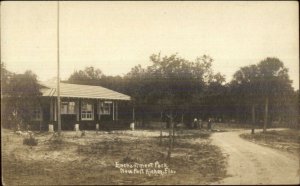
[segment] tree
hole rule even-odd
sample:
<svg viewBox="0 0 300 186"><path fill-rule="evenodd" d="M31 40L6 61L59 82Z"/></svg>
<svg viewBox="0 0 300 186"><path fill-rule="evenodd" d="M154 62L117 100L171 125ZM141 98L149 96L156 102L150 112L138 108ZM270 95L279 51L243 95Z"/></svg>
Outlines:
<svg viewBox="0 0 300 186"><path fill-rule="evenodd" d="M194 61L190 61L180 57L176 54L162 57L160 54L154 54L149 57L152 64L146 68L143 68L139 65L133 68L125 77L129 83L128 92L136 98L137 103L150 105L159 105L160 110L173 110L174 115L182 118L182 114L186 113L191 105L199 101L199 94L203 93L205 87L211 83L224 80L224 77L220 74L213 74L211 66L213 59L206 55L199 57Z"/></svg>
<svg viewBox="0 0 300 186"><path fill-rule="evenodd" d="M234 76L233 80L231 84L232 90L232 95L236 98L238 98L238 104L240 107L244 105L247 111L247 108L251 107L252 123L252 133L254 133L255 117L255 107L257 103L258 95L258 89L259 85L258 82L259 74L259 70L257 66L255 65L251 65L249 66L243 67L238 71L234 74Z"/></svg>
<svg viewBox="0 0 300 186"><path fill-rule="evenodd" d="M120 76L107 76L103 74L101 70L91 66L87 67L83 70L76 71L72 74L70 76L66 82L71 83L82 84L86 85L90 85L103 86L107 88L114 89L112 90L123 92L124 90L124 82L122 77Z"/></svg>
<svg viewBox="0 0 300 186"><path fill-rule="evenodd" d="M288 69L284 67L284 63L277 58L266 58L256 65L252 65L243 67L238 71L234 74L233 82L232 80L231 84L232 90L232 95L236 96L239 103L245 106L251 105L252 109L252 117L255 121L255 112L253 108L256 105L264 105L264 123L263 128L265 133L267 127L268 121L270 118L275 117L274 111L271 115L269 112L270 108L274 109L275 107L279 107L283 109L285 103L281 100L287 100L293 92L293 89L291 85L291 81L288 75Z"/></svg>
<svg viewBox="0 0 300 186"><path fill-rule="evenodd" d="M90 66L88 67L87 67L83 70L76 71L69 77L68 82L72 83L87 84L97 84L99 80L103 77L103 74L101 70L99 69L95 69L94 67Z"/></svg>
<svg viewBox="0 0 300 186"><path fill-rule="evenodd" d="M27 128L32 115L32 111L34 107L39 106L40 101L39 97L41 96L40 88L41 88L37 81L37 76L30 71L27 71L23 74L10 74L9 78L5 77L7 80L4 86L2 83L2 101L4 109L2 110L2 114L6 114L4 118L12 120L17 124L22 125L19 127L23 127ZM0 69L3 70L5 69Z"/></svg>
<svg viewBox="0 0 300 186"><path fill-rule="evenodd" d="M13 74L14 73L9 72L6 68L4 63L1 63L1 90L2 94L6 92L6 89L9 82L9 80Z"/></svg>
<svg viewBox="0 0 300 186"><path fill-rule="evenodd" d="M288 69L284 67L283 62L276 58L266 58L258 64L258 67L260 75L260 81L259 93L260 91L262 97L264 97L265 101L265 109L264 124L263 131L266 132L269 116L268 111L269 113L269 104L270 100L272 101L276 101L275 99L288 96L293 90L292 86L291 85L292 81L289 78L288 73Z"/></svg>

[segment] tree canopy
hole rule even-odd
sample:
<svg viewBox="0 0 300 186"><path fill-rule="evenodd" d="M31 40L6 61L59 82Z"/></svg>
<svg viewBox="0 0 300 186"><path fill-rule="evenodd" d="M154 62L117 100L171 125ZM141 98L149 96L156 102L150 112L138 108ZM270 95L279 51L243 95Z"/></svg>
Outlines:
<svg viewBox="0 0 300 186"><path fill-rule="evenodd" d="M94 84L98 82L97 81L101 80L101 79L103 76L103 74L101 70L99 69L95 69L94 67L90 66L88 67L87 67L83 70L76 71L72 74L71 75L68 79L69 82L86 84L86 83L90 84Z"/></svg>
<svg viewBox="0 0 300 186"><path fill-rule="evenodd" d="M163 56L159 53L150 56L150 65L146 67L139 65L133 67L130 72L123 77L117 76L105 76L100 69L96 69L92 67L88 67L83 70L74 72L70 77L68 81L72 83L77 83L99 85L130 95L134 99L134 103L137 108L137 115L144 119L148 117L157 118L160 111L172 110L179 115L187 115L190 120L193 117L201 117L204 119L211 117L219 118L223 120L237 119L241 122L248 122L251 117L251 106L256 105L256 109L258 114L257 121L263 120L263 116L266 97L269 99L270 121L291 118L288 114L296 108L291 109L291 101L295 96L288 74L288 69L284 66L283 62L276 58L267 58L256 64L242 67L234 74L231 82L226 84L224 74L216 73L212 70L212 65L214 61L210 56L206 55L198 57L194 60L188 60L181 57L177 54L167 56Z"/></svg>
<svg viewBox="0 0 300 186"><path fill-rule="evenodd" d="M290 104L290 100L291 96L294 92L291 85L292 81L289 79L288 70L284 66L283 62L276 58L270 58L270 57L263 60L256 65L251 65L243 67L234 74L232 82L230 83L231 89L231 95L235 97L235 101L237 105L244 108L246 114L248 109L249 111L250 106L254 104L260 106L264 105L270 107L271 113L269 117L278 119L283 116L284 111L282 109L286 104ZM268 103L266 103L266 99L268 99ZM249 116L249 113L244 115Z"/></svg>
<svg viewBox="0 0 300 186"><path fill-rule="evenodd" d="M253 105L255 108L257 125L262 120L269 121L270 125L274 121L284 121L292 123L296 123L297 119L297 100L300 92L295 92L291 85L292 82L289 77L288 70L278 58L269 57L256 64L242 67L234 74L231 82L225 83L225 76L220 73L215 73L212 68L214 61L209 55L203 55L193 60L188 60L175 54L163 57L160 53L151 55L149 59L151 63L147 68L139 65L133 67L130 72L123 76L106 76L100 69L90 66L82 70L76 71L68 78L67 82L72 83L103 86L131 96L136 109L137 118L144 120L150 119L153 120L160 119L162 112L172 111L176 115L182 119L188 123L195 117L200 117L204 119L211 117L218 118L222 120L237 120L240 122L249 122L253 113ZM37 103L40 93L36 75L30 71L27 71L23 74L18 74L12 73L6 70L5 65L1 63L1 79L2 97L6 96L8 101L6 111L19 113L20 118L24 121L29 120L26 109ZM26 101L19 101L14 98L21 98Z"/></svg>
<svg viewBox="0 0 300 186"><path fill-rule="evenodd" d="M1 113L3 117L1 118L9 119L15 122L14 124L18 124L22 127L26 127L31 118L32 114L33 108L39 105L40 101L39 97L41 96L40 88L41 88L37 81L37 77L32 71L27 71L23 74L17 74L7 71L4 64L1 64L1 72L5 72L1 75L3 80L1 85L2 93ZM8 121L5 122L8 123Z"/></svg>

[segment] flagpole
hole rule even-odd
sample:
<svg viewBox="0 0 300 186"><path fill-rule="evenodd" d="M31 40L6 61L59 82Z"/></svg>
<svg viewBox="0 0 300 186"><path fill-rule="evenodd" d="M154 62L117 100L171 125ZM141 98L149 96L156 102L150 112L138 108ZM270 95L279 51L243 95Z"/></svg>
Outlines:
<svg viewBox="0 0 300 186"><path fill-rule="evenodd" d="M57 1L57 112L58 130L58 135L62 134L61 133L61 115L60 92L60 55L59 51L60 47L59 42L59 1Z"/></svg>

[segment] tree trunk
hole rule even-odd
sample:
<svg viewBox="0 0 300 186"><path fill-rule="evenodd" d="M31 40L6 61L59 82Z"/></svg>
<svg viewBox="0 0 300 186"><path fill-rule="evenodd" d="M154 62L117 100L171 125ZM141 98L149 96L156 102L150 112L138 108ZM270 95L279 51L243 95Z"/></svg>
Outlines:
<svg viewBox="0 0 300 186"><path fill-rule="evenodd" d="M255 128L255 106L256 105L252 104L252 129L251 134L254 134L255 130L254 132Z"/></svg>
<svg viewBox="0 0 300 186"><path fill-rule="evenodd" d="M175 132L174 123L172 123L171 127L172 125L172 147L174 145L175 141Z"/></svg>
<svg viewBox="0 0 300 186"><path fill-rule="evenodd" d="M161 118L160 131L160 141L159 145L162 145L162 135L163 126L162 122L163 124L162 115L162 111L161 113Z"/></svg>
<svg viewBox="0 0 300 186"><path fill-rule="evenodd" d="M170 120L169 135L169 143L168 156L167 157L170 162L171 157L171 153L173 144L172 145L173 141L172 137L173 135L172 136L173 122L173 118L171 113Z"/></svg>
<svg viewBox="0 0 300 186"><path fill-rule="evenodd" d="M268 119L268 108L269 100L268 95L265 100L265 108L264 123L263 132L266 132Z"/></svg>
<svg viewBox="0 0 300 186"><path fill-rule="evenodd" d="M183 118L184 120L183 116L183 112L181 118L181 122L183 125Z"/></svg>
<svg viewBox="0 0 300 186"><path fill-rule="evenodd" d="M39 129L40 133L42 129L42 123L43 122L39 121Z"/></svg>

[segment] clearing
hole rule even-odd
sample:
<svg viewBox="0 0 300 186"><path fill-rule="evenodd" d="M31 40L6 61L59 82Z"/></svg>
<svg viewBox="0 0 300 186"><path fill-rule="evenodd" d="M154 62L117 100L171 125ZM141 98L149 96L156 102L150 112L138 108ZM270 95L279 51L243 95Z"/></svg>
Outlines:
<svg viewBox="0 0 300 186"><path fill-rule="evenodd" d="M53 135L49 133L37 133L35 135L39 145L30 147L23 144L23 137L10 130L2 129L2 161L3 185L64 185L71 184L73 185L90 184L96 185L107 184L209 184L223 179L226 175L226 159L218 147L211 144L209 137L211 133L206 131L194 130L185 130L176 137L170 163L166 158L168 146L167 130L162 134L164 135L161 146L159 143L159 131L149 130L123 131L102 132L86 131L85 137L73 131L67 132L63 132L63 142L60 144L50 139ZM163 175L159 174L155 174L149 175L144 172L126 173L121 173L120 169L116 167L116 162L129 165L138 164L148 164L153 163L166 164L173 173Z"/></svg>
<svg viewBox="0 0 300 186"><path fill-rule="evenodd" d="M274 130L268 129L265 133L261 132L255 132L255 134L245 133L240 135L240 138L241 137L255 143L266 146L285 151L292 153L296 155L299 155L300 149L299 143L300 135L300 130L292 129L285 129L281 128L283 129L278 129Z"/></svg>

